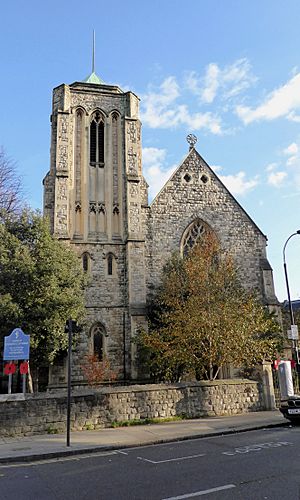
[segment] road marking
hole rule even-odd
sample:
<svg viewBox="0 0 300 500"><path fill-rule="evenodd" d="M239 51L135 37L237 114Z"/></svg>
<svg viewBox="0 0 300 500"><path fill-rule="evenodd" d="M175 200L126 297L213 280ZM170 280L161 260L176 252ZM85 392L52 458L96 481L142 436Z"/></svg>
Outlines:
<svg viewBox="0 0 300 500"><path fill-rule="evenodd" d="M117 450L116 449L116 453L126 455L127 455L129 454L123 451Z"/></svg>
<svg viewBox="0 0 300 500"><path fill-rule="evenodd" d="M236 487L236 485L232 484L222 486L205 490L197 491L199 492L190 493L174 497L170 497L162 500L181 500L191 498L208 494L213 493L224 490L231 489Z"/></svg>
<svg viewBox="0 0 300 500"><path fill-rule="evenodd" d="M141 457L137 457L137 459L141 460L154 464L159 464L169 462L184 460L192 459L205 456L205 454L196 454L198 455L194 455L188 456L180 457L169 459L159 461L155 461Z"/></svg>
<svg viewBox="0 0 300 500"><path fill-rule="evenodd" d="M223 455L232 456L236 455L237 454L245 454L251 452L258 451L262 451L263 449L267 449L293 445L293 443L284 441L281 441L277 442L271 442L248 445L243 447L238 447L231 451L222 452Z"/></svg>

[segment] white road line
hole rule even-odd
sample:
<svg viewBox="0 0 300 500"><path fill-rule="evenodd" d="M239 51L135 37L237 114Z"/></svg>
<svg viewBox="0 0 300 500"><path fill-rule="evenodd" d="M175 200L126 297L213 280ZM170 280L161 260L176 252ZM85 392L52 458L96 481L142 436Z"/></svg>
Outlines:
<svg viewBox="0 0 300 500"><path fill-rule="evenodd" d="M118 454L127 455L129 454L125 452L120 450L116 450L117 455Z"/></svg>
<svg viewBox="0 0 300 500"><path fill-rule="evenodd" d="M236 487L236 485L232 484L222 486L205 490L197 491L199 492L190 493L179 496L166 498L162 500L181 500L191 498L208 494L223 490L231 489Z"/></svg>
<svg viewBox="0 0 300 500"><path fill-rule="evenodd" d="M185 460L201 457L205 456L205 454L196 454L198 455L194 455L188 456L180 457L169 459L159 461L155 461L141 457L138 457L136 458L153 464L159 464L163 463L176 461Z"/></svg>

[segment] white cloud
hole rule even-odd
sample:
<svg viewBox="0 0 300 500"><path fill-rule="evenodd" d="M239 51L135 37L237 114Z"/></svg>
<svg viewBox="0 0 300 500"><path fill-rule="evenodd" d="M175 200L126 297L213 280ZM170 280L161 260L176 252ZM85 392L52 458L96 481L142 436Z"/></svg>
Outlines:
<svg viewBox="0 0 300 500"><path fill-rule="evenodd" d="M192 130L207 129L212 133L217 135L222 133L221 126L221 119L215 116L210 112L201 113L197 113L191 114L188 110L186 105L182 105L177 107L178 119L178 123L182 123Z"/></svg>
<svg viewBox="0 0 300 500"><path fill-rule="evenodd" d="M286 163L286 167L288 171L288 174L292 181L293 187L300 191L300 151L299 144L293 141L288 147L283 150L283 154L287 156Z"/></svg>
<svg viewBox="0 0 300 500"><path fill-rule="evenodd" d="M211 63L207 66L204 74L200 76L193 70L185 75L183 84L179 84L179 80L174 76L169 76L163 80L159 86L149 85L148 90L142 97L141 104L141 117L144 124L152 128L158 128L167 129L182 126L191 131L195 130L206 130L213 134L223 134L221 116L215 112L196 109L202 104L212 104L219 93L223 101L220 110L222 114L228 111L230 104L226 105L223 99L230 100L238 95L252 84L257 79L252 75L249 61L244 58L235 61L229 65L222 67L215 63ZM192 102L196 95L198 103Z"/></svg>
<svg viewBox="0 0 300 500"><path fill-rule="evenodd" d="M266 170L268 173L267 180L268 184L275 187L279 187L284 184L298 193L300 190L300 144L297 142L292 142L285 148L281 150L281 156L283 161L279 170L279 163L272 163L267 166Z"/></svg>
<svg viewBox="0 0 300 500"><path fill-rule="evenodd" d="M278 164L274 162L269 164L266 167L266 171L268 172L272 171L276 169L278 165Z"/></svg>
<svg viewBox="0 0 300 500"><path fill-rule="evenodd" d="M273 120L281 117L285 117L291 120L295 119L294 113L296 109L300 109L300 73L298 73L290 79L287 83L275 90L268 95L263 103L256 108L252 108L245 106L236 106L236 112L239 117L246 125L254 121L265 120Z"/></svg>
<svg viewBox="0 0 300 500"><path fill-rule="evenodd" d="M236 61L231 65L225 67L222 73L223 81L222 85L226 88L225 97L231 97L236 95L248 88L258 80L251 72L251 66L249 62L245 57Z"/></svg>
<svg viewBox="0 0 300 500"><path fill-rule="evenodd" d="M208 65L204 79L204 87L202 91L202 100L207 103L209 103L213 102L217 92L217 90L220 84L219 79L220 71L217 65L213 63L212 63Z"/></svg>
<svg viewBox="0 0 300 500"><path fill-rule="evenodd" d="M294 142L288 146L288 147L283 150L283 153L286 155L294 155L298 153L298 145Z"/></svg>
<svg viewBox="0 0 300 500"><path fill-rule="evenodd" d="M210 168L215 172L220 172L223 168L222 166L216 165L211 165Z"/></svg>
<svg viewBox="0 0 300 500"><path fill-rule="evenodd" d="M268 183L271 185L275 187L279 187L282 183L285 178L286 178L287 174L287 173L283 171L279 171L277 172L271 172L268 177Z"/></svg>
<svg viewBox="0 0 300 500"><path fill-rule="evenodd" d="M142 97L142 102L141 117L144 124L152 128L172 128L180 125L184 125L191 130L207 129L214 134L219 134L222 132L221 127L221 121L219 117L210 112L200 113L191 113L186 104L178 104L177 100L180 96L179 87L174 76L170 76L164 80L157 90L150 89L148 93Z"/></svg>
<svg viewBox="0 0 300 500"><path fill-rule="evenodd" d="M286 166L289 170L289 173L293 176L296 186L297 184L300 188L300 151L299 146L296 142L292 142L291 144L284 149L283 149L282 153L289 158L286 159Z"/></svg>
<svg viewBox="0 0 300 500"><path fill-rule="evenodd" d="M252 179L246 180L246 176L245 172L241 171L234 175L218 176L232 194L236 194L243 195L255 187L258 183L258 178L257 176Z"/></svg>
<svg viewBox="0 0 300 500"><path fill-rule="evenodd" d="M298 115L293 111L287 115L288 120L291 121L295 122L296 123L300 123L300 115Z"/></svg>
<svg viewBox="0 0 300 500"><path fill-rule="evenodd" d="M296 164L299 164L299 156L297 155L293 155L289 157L286 162L286 166L288 167L292 166Z"/></svg>
<svg viewBox="0 0 300 500"><path fill-rule="evenodd" d="M153 147L146 147L142 149L143 159L143 164L146 168L150 165L156 164L160 164L165 160L166 154L166 150Z"/></svg>
<svg viewBox="0 0 300 500"><path fill-rule="evenodd" d="M249 62L246 58L236 60L233 64L225 66L222 70L216 63L210 63L207 67L204 77L199 77L194 70L186 76L185 83L188 89L193 93L199 97L201 102L211 104L217 96L218 91L220 91L223 98L228 99L238 95L253 84L257 79L251 72L251 66Z"/></svg>
<svg viewBox="0 0 300 500"><path fill-rule="evenodd" d="M177 117L175 111L167 108L174 103L179 95L179 89L175 78L171 76L165 79L161 84L158 92L151 91L142 98L142 110L141 115L143 122L153 128L168 128L168 126L174 126Z"/></svg>
<svg viewBox="0 0 300 500"><path fill-rule="evenodd" d="M155 196L161 189L172 174L176 170L176 165L169 167L165 167L166 155L166 150L153 147L143 148L143 167L144 175L149 185L149 196L151 201Z"/></svg>

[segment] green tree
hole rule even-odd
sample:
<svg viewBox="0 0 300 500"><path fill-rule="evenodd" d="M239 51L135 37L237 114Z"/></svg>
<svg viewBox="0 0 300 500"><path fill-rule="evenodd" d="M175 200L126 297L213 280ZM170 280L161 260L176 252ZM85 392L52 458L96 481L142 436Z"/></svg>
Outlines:
<svg viewBox="0 0 300 500"><path fill-rule="evenodd" d="M11 330L16 327L20 327L25 333L30 335L30 365L34 367L52 363L59 352L67 349L67 336L64 331L66 320L71 317L82 322L84 315L84 278L79 259L76 255L66 244L59 241L50 234L48 224L37 212L24 210L19 218L9 217L0 224L0 337L10 334Z"/></svg>
<svg viewBox="0 0 300 500"><path fill-rule="evenodd" d="M162 284L153 304L149 332L141 332L139 343L149 352L149 361L152 372L156 378L167 380L179 380L182 373L193 372L198 378L215 379L222 367L229 364L238 367L254 366L263 360L275 359L276 355L281 348L282 340L278 323L263 305L259 302L254 294L244 289L240 284L237 271L232 258L228 255L222 254L218 242L212 235L208 235L190 251L184 259L175 254L163 271Z"/></svg>

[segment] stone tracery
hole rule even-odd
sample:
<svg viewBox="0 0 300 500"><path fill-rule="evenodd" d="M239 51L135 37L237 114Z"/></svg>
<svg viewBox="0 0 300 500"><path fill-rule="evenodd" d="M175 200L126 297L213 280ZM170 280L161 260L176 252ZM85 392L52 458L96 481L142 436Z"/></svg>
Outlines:
<svg viewBox="0 0 300 500"><path fill-rule="evenodd" d="M188 226L183 235L181 242L181 249L183 256L187 255L188 251L201 239L206 232L211 231L208 227L206 223L205 223L200 219L196 219Z"/></svg>

